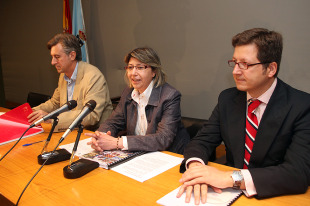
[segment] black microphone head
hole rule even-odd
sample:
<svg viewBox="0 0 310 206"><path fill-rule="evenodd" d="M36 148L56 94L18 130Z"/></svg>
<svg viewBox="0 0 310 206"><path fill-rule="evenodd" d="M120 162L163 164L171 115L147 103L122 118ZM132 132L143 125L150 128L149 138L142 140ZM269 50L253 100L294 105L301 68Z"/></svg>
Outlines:
<svg viewBox="0 0 310 206"><path fill-rule="evenodd" d="M74 109L77 105L77 104L76 100L71 100L67 102L68 108L70 110Z"/></svg>
<svg viewBox="0 0 310 206"><path fill-rule="evenodd" d="M87 108L88 106L90 110L93 111L95 109L96 105L96 101L92 100L91 100L86 103Z"/></svg>

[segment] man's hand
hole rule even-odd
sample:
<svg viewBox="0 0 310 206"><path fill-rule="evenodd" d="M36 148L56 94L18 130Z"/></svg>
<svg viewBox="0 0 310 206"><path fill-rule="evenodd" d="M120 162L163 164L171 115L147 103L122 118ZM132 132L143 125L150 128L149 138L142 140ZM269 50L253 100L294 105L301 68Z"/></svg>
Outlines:
<svg viewBox="0 0 310 206"><path fill-rule="evenodd" d="M231 177L231 171L222 171L215 168L207 165L202 165L204 166L199 166L191 167L183 174L181 179L179 181L187 186L204 183L213 186L213 187L222 188L232 187L233 185L233 181Z"/></svg>
<svg viewBox="0 0 310 206"><path fill-rule="evenodd" d="M178 198L180 198L184 192L185 190L186 192L185 202L189 204L190 200L192 194L193 188L194 190L195 205L199 205L200 201L200 197L201 197L201 201L202 203L206 203L206 202L208 187L206 184L197 184L193 186L187 186L183 184L178 192L177 197ZM192 162L188 163L188 168L191 168L197 166L203 166L203 164L198 161L190 161Z"/></svg>
<svg viewBox="0 0 310 206"><path fill-rule="evenodd" d="M178 192L177 197L177 198L181 197L185 190L186 192L185 202L188 203L190 202L191 196L194 188L194 194L195 204L198 205L199 205L200 201L200 198L202 203L206 203L207 198L208 186L205 184L197 184L193 186L186 186L183 184Z"/></svg>
<svg viewBox="0 0 310 206"><path fill-rule="evenodd" d="M200 197L202 203L206 203L207 198L208 186L210 186L215 192L220 193L222 192L220 188L232 187L233 181L231 177L231 172L224 172L217 169L213 167L203 165L200 163L194 162L189 165L189 167L180 180L181 183L183 183L176 197L180 197L186 189L186 196L185 203L190 201L192 191L194 190L195 203L197 206L200 202Z"/></svg>
<svg viewBox="0 0 310 206"><path fill-rule="evenodd" d="M42 110L38 110L36 111L35 111L28 115L28 121L31 125L32 124L37 121L43 117L48 114L48 113ZM44 122L48 123L50 123L53 121L50 119Z"/></svg>
<svg viewBox="0 0 310 206"><path fill-rule="evenodd" d="M105 133L97 131L94 133L85 133L86 136L92 137L92 140L86 144L91 145L92 148L100 152L104 151L105 150L109 150L116 149L117 147L117 138L113 138L115 137L111 136L111 132L109 131L106 133ZM122 139L119 139L118 148L121 149L123 148Z"/></svg>

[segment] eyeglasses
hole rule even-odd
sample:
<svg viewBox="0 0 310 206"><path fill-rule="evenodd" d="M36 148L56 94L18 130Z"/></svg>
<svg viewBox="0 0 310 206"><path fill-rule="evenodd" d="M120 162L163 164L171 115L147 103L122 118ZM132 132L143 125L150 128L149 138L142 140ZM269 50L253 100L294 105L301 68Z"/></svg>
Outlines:
<svg viewBox="0 0 310 206"><path fill-rule="evenodd" d="M249 64L246 62L236 62L236 60L229 60L228 63L229 67L230 67L234 68L237 63L238 65L238 67L242 70L247 70L249 66L252 66L260 64L268 64L271 62L267 62L257 63Z"/></svg>
<svg viewBox="0 0 310 206"><path fill-rule="evenodd" d="M126 66L125 69L131 71L135 68L139 71L141 71L149 67L150 66L142 65L134 66L132 65L128 65L130 66Z"/></svg>

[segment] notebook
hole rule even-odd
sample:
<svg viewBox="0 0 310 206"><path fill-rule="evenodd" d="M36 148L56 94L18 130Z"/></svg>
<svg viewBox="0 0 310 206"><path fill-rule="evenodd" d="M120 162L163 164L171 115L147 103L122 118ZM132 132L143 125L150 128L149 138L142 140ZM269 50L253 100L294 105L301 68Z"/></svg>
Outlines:
<svg viewBox="0 0 310 206"><path fill-rule="evenodd" d="M96 151L86 144L91 141L91 138L86 138L88 139L80 140L75 155L79 157L80 158L82 158L98 162L100 166L101 167L105 169L109 169L113 166L115 166L120 163L122 163L128 160L145 153L146 152L129 152L125 150L111 150L100 152ZM65 149L69 152L72 152L72 149L74 145L74 143L69 143L71 144L62 145L59 147Z"/></svg>
<svg viewBox="0 0 310 206"><path fill-rule="evenodd" d="M27 117L31 112L32 114L32 109L28 103L26 103L9 111L5 113L0 116L0 145L8 143L16 140L20 138L23 133L29 128L30 124ZM27 132L23 137L27 137L35 135L43 132L44 131L42 127L40 126L36 126L27 131Z"/></svg>
<svg viewBox="0 0 310 206"><path fill-rule="evenodd" d="M242 195L242 191L241 190L237 190L230 188L222 189L222 193L218 193L214 192L211 188L208 191L207 198L207 202L204 204L200 203L199 205L210 206L228 206L232 204L238 197ZM157 201L158 204L166 206L166 205L173 206L195 206L193 192L191 198L190 203L185 203L185 193L179 198L176 197L177 194L180 188L179 186L178 188L169 193Z"/></svg>
<svg viewBox="0 0 310 206"><path fill-rule="evenodd" d="M134 157L144 154L146 152L133 152L117 150L109 150L111 151L107 151L99 152L95 151L82 155L81 158L82 158L98 162L100 166L101 167L105 169L111 169L112 167L129 160L133 158Z"/></svg>

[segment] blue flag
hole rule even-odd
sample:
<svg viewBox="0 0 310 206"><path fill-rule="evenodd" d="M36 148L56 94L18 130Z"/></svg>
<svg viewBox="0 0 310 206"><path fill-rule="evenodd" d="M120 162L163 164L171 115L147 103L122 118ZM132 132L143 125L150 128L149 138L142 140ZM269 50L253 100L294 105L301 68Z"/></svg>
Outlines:
<svg viewBox="0 0 310 206"><path fill-rule="evenodd" d="M82 60L86 62L89 62L88 51L87 44L87 40L86 36L84 20L82 6L81 0L73 0L73 9L72 28L72 34L78 37L83 45L81 48L82 52Z"/></svg>

